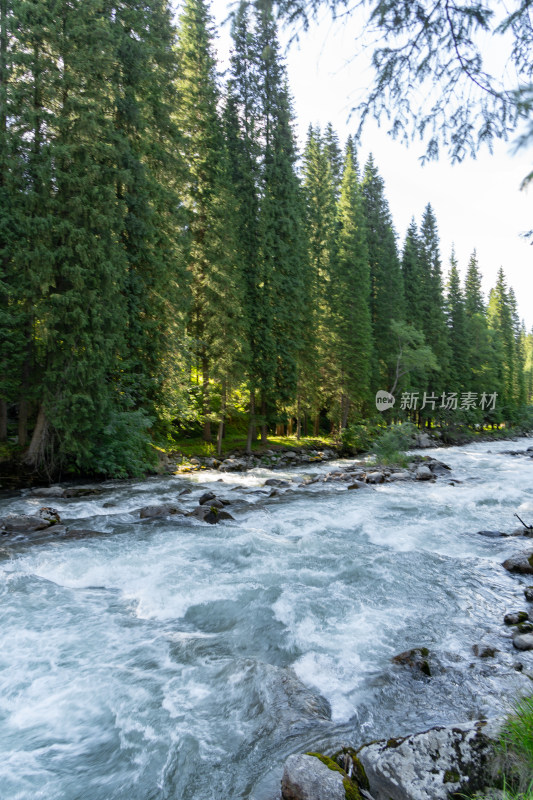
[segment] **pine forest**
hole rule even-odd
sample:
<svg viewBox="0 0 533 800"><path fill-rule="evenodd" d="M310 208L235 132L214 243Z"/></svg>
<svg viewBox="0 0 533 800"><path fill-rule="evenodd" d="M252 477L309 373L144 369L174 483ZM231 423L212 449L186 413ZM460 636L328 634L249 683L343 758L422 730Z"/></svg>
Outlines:
<svg viewBox="0 0 533 800"><path fill-rule="evenodd" d="M482 269L474 249L467 265L440 251L438 221L427 197L401 240L389 210L385 181L371 154L363 164L353 137L342 143L332 126L310 128L301 152L295 136L291 94L273 13L268 3L242 4L233 12L231 66L222 80L214 53L214 24L206 0L186 0L176 20L166 0L0 0L0 446L12 447L30 469L116 476L141 475L153 461L157 450L185 437L201 436L218 453L229 430L237 431L247 451L271 435L332 436L356 447L369 427L407 419L425 428L523 426L530 424L533 398L533 335L519 319L516 298L502 268L488 298L482 291ZM395 405L386 411L376 409L376 392L392 393Z"/></svg>

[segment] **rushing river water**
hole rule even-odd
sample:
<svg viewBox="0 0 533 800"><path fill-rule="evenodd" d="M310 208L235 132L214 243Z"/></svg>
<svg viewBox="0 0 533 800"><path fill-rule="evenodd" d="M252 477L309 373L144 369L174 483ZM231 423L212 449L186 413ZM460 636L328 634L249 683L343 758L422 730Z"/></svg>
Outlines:
<svg viewBox="0 0 533 800"><path fill-rule="evenodd" d="M204 473L107 486L105 493L92 499L49 500L69 525L100 532L75 538L36 534L31 541L2 536L0 556L0 797L4 800L269 800L277 796L283 761L289 753L318 748L325 750L501 712L508 700L532 686L525 673L533 670L533 654L515 652L502 621L505 611L524 608L523 585L530 581L511 576L500 567L502 559L528 545L528 540L481 538L479 529L511 530L519 525L512 513L533 519L533 459L497 454L511 447L524 450L531 440L430 451L452 467L457 486L440 477L436 483L393 483L353 492L338 482L290 488L279 497L267 498L261 484L274 473L262 470L239 474ZM192 509L205 485L232 501L235 521L212 526L182 518L139 521L135 508L174 499L187 485L194 490L178 501ZM431 679L391 663L393 654L423 644L435 654ZM44 501L22 494L0 499L0 513L34 513ZM471 646L482 641L501 650L495 659L476 659ZM275 473L275 477L298 477L335 468L330 464Z"/></svg>

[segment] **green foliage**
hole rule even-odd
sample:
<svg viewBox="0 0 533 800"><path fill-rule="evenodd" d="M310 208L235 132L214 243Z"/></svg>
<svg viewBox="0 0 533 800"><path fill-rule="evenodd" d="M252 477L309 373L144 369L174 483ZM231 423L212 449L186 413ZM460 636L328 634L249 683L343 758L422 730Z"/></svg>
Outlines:
<svg viewBox="0 0 533 800"><path fill-rule="evenodd" d="M417 430L416 426L408 422L392 425L381 433L374 442L372 450L378 462L384 464L398 464L406 467L408 461L404 452L414 445Z"/></svg>
<svg viewBox="0 0 533 800"><path fill-rule="evenodd" d="M141 477L157 463L157 453L150 443L148 431L153 421L141 410L135 411L114 411L103 428L95 431L93 448L91 454L86 458L81 466L82 470L102 476L124 477Z"/></svg>

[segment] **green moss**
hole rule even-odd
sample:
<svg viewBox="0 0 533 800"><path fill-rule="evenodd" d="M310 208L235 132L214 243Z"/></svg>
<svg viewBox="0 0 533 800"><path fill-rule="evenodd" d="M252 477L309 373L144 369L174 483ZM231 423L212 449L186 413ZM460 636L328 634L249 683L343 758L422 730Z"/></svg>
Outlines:
<svg viewBox="0 0 533 800"><path fill-rule="evenodd" d="M345 791L346 800L362 800L362 797L356 784L349 779L346 773L334 759L317 752L307 752L306 755L318 758L323 764L333 771L337 772L343 776L343 784Z"/></svg>
<svg viewBox="0 0 533 800"><path fill-rule="evenodd" d="M346 758L350 759L353 770L349 770L352 774L352 780L355 780L360 787L369 790L369 782L363 765L357 755L357 751L350 747L345 747L333 755L333 759L337 764L342 758L346 764Z"/></svg>
<svg viewBox="0 0 533 800"><path fill-rule="evenodd" d="M402 743L403 739L391 738L386 743L387 748L395 748L399 747Z"/></svg>
<svg viewBox="0 0 533 800"><path fill-rule="evenodd" d="M419 648L419 650L421 655L425 658L427 658L429 655L429 649L425 647Z"/></svg>
<svg viewBox="0 0 533 800"><path fill-rule="evenodd" d="M455 783L460 781L460 777L459 773L455 770L449 770L451 769L445 771L443 781L445 783Z"/></svg>
<svg viewBox="0 0 533 800"><path fill-rule="evenodd" d="M314 752L307 752L306 755L312 756L317 758L331 770L336 771L340 773L344 776L346 776L345 771L331 758L324 755L320 753Z"/></svg>
<svg viewBox="0 0 533 800"><path fill-rule="evenodd" d="M343 784L345 791L345 796L346 800L362 800L362 797L360 793L358 788L347 778L343 779Z"/></svg>
<svg viewBox="0 0 533 800"><path fill-rule="evenodd" d="M426 675L430 677L431 676L431 672L429 664L427 660L423 660L420 665L420 670Z"/></svg>

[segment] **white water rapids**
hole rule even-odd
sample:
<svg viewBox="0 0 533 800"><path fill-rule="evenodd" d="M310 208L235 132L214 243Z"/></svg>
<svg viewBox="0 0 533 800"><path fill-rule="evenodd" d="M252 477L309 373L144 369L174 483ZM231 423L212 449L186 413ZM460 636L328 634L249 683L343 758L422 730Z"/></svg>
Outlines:
<svg viewBox="0 0 533 800"><path fill-rule="evenodd" d="M355 491L335 482L299 488L295 483L278 497L268 498L262 484L267 477L293 477L333 470L335 462L283 472L260 470L242 474L201 473L152 479L137 483L109 483L104 494L93 498L40 500L25 493L0 497L0 513L34 513L43 504L55 506L68 525L100 532L75 538L36 533L26 538L0 537L0 799L11 800L271 800L277 796L283 761L290 753L319 748L328 753L342 746L500 713L514 696L530 690L533 654L514 651L503 613L526 608L522 587L533 581L507 574L500 562L531 543L528 539L483 538L476 530L512 530L519 525L512 513L533 520L533 459L500 454L504 449L526 449L531 439L429 451L453 468L454 487L445 476L432 483L392 483ZM235 520L212 526L185 518L139 520L135 508L172 500L188 485L194 490L177 501L185 508L193 508L205 486L232 501ZM431 679L390 662L392 655L421 644L435 654ZM487 642L500 651L493 660L474 657L472 645Z"/></svg>

